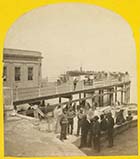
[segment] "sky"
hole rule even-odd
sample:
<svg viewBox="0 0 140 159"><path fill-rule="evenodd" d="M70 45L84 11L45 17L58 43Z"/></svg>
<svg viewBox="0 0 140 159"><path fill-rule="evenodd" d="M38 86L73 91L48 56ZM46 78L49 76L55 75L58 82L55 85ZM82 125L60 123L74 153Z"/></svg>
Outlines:
<svg viewBox="0 0 140 159"><path fill-rule="evenodd" d="M83 4L77 3L61 3L57 4L49 5L35 9L25 14L21 17L12 25L7 34L4 47L7 48L11 48L31 50L40 51L43 57L42 66L42 76L45 77L47 76L51 79L56 78L60 74L72 69L78 69L82 66L84 70L107 71L128 71L136 82L136 51L135 44L132 31L130 27L126 21L119 15L109 10L92 5Z"/></svg>

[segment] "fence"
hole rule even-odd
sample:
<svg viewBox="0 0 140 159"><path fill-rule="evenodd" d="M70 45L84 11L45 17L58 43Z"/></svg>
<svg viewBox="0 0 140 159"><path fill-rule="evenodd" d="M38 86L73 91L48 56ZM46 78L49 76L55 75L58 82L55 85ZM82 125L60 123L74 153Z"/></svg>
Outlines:
<svg viewBox="0 0 140 159"><path fill-rule="evenodd" d="M19 100L35 98L36 97L52 95L74 91L73 84L72 80L67 82L60 85L57 85L56 82L48 83L45 87L41 87L23 88L18 88L13 90L13 100L15 101ZM82 81L77 82L76 91L78 91L86 89L96 88L104 86L108 86L110 85L122 83L122 81L118 81L117 79L114 79L110 80L103 80L93 81L93 84L88 86L83 84L85 83Z"/></svg>

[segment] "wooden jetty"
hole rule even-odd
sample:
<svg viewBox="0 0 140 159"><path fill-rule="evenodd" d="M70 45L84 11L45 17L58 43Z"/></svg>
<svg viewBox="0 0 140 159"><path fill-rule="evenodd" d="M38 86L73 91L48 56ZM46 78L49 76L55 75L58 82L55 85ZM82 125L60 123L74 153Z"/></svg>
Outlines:
<svg viewBox="0 0 140 159"><path fill-rule="evenodd" d="M98 99L99 106L104 106L104 97L107 96L109 100L109 105L111 105L119 100L120 102L120 104L128 104L130 101L130 87L131 81L116 81L116 80L114 81L106 82L106 84L100 83L100 86L99 84L95 84L92 86L81 88L74 90L70 90L52 93L51 95L51 93L47 95L38 96L31 98L30 97L25 99L17 99L13 100L13 105L16 106L27 103L33 103L46 100L58 98L58 104L63 105L69 103L85 101L88 99L91 99L92 104L95 100L95 98L99 98ZM64 98L66 98L69 100L66 102L62 102L63 97ZM74 99L73 97L74 95L78 95L78 99ZM118 95L121 98L119 99L118 100Z"/></svg>

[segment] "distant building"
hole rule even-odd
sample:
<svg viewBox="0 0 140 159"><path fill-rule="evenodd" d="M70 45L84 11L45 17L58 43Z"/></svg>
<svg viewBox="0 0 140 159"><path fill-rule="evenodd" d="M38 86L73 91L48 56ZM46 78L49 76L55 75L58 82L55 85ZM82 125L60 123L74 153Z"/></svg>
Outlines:
<svg viewBox="0 0 140 159"><path fill-rule="evenodd" d="M3 53L3 63L4 61L3 75L4 87L16 88L39 87L41 80L42 76L41 75L41 65L42 57L40 52L34 51L25 50L15 49L4 48Z"/></svg>

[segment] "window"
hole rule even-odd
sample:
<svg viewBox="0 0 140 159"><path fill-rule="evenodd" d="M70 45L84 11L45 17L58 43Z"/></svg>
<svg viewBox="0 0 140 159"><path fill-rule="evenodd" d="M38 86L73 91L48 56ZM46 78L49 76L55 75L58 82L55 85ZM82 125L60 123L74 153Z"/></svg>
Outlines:
<svg viewBox="0 0 140 159"><path fill-rule="evenodd" d="M21 79L21 71L20 67L15 67L15 81L20 81Z"/></svg>
<svg viewBox="0 0 140 159"><path fill-rule="evenodd" d="M8 67L4 66L3 71L3 80L6 81L7 79L7 68Z"/></svg>
<svg viewBox="0 0 140 159"><path fill-rule="evenodd" d="M28 67L28 80L33 80L33 67Z"/></svg>

